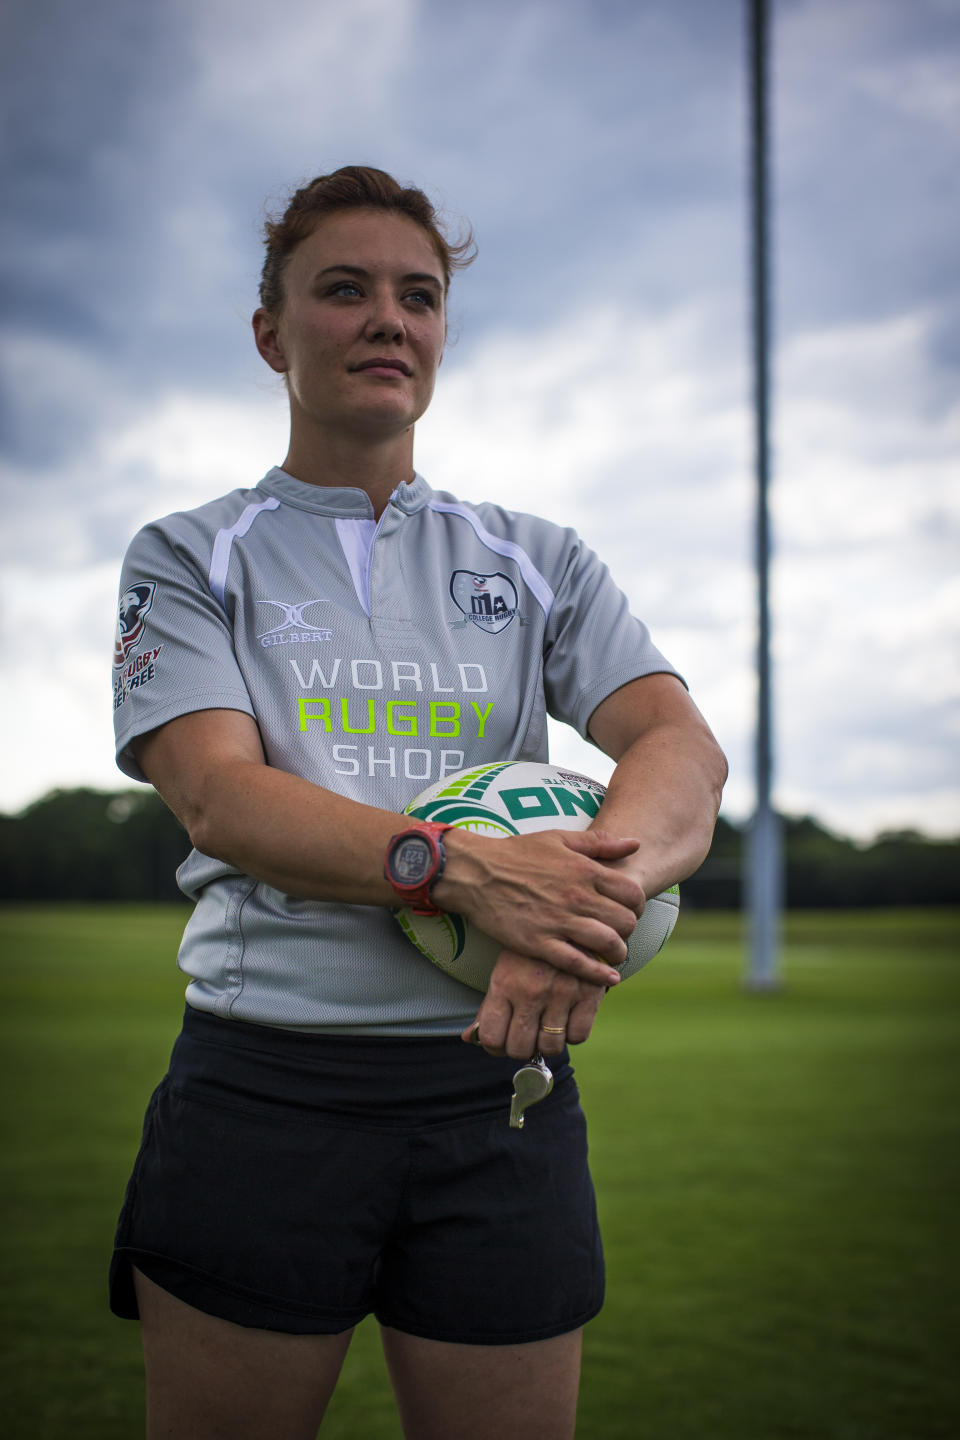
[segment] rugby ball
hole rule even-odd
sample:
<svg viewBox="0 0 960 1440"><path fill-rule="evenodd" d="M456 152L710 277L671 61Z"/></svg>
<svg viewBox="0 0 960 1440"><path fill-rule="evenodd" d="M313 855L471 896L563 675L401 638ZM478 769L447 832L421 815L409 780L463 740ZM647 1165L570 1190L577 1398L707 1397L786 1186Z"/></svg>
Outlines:
<svg viewBox="0 0 960 1440"><path fill-rule="evenodd" d="M501 838L548 829L585 830L598 811L607 787L599 782L556 765L524 761L510 761L484 765L452 774L427 788L410 802L404 813L416 818L454 826L482 835ZM472 989L485 991L502 944L457 915L445 913L435 916L417 915L406 906L394 913L407 938L434 964ZM678 916L679 890L676 886L648 899L643 913L627 943L628 955L618 970L623 980L639 971L660 951L671 934Z"/></svg>

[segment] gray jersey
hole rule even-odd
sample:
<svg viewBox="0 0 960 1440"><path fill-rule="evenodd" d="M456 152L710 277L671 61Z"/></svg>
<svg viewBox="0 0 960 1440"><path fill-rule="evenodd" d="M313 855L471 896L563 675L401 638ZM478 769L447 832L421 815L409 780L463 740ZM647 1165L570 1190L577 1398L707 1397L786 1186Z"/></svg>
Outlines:
<svg viewBox="0 0 960 1440"><path fill-rule="evenodd" d="M114 664L114 707L119 767L129 776L143 780L129 749L131 740L178 716L209 708L236 709L256 718L268 763L358 801L398 812L428 783L465 767L502 759L547 760L547 713L585 733L589 717L601 701L632 678L671 669L596 556L571 530L489 504L469 505L432 490L421 476L397 489L378 522L363 490L315 488L275 468L256 486L146 526L133 541L124 563ZM306 900L288 895L193 849L177 879L196 904L181 946L179 965L190 978L186 999L196 1009L251 1022L346 1033L445 1034L460 1031L476 1014L477 995L433 966L408 942L387 909Z"/></svg>

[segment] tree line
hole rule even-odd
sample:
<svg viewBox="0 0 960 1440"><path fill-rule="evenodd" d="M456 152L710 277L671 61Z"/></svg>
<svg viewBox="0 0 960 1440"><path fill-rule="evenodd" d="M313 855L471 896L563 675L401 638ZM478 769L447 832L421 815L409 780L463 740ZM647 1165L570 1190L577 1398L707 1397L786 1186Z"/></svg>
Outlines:
<svg viewBox="0 0 960 1440"><path fill-rule="evenodd" d="M144 787L110 792L81 789L53 791L16 816L0 815L0 901L183 901L174 873L191 848L185 831L153 790ZM865 846L831 832L811 817L784 819L785 859L785 898L788 909L960 903L960 840L935 840L911 831L885 834ZM698 872L682 884L683 904L700 908L733 909L741 907L746 836L742 828L720 818L709 857Z"/></svg>

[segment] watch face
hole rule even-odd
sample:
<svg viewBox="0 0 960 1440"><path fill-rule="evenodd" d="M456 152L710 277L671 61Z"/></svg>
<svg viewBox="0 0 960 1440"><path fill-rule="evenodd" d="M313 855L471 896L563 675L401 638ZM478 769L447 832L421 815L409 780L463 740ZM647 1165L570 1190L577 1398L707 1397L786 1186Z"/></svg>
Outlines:
<svg viewBox="0 0 960 1440"><path fill-rule="evenodd" d="M419 884L430 872L433 864L433 851L428 841L420 836L409 836L399 843L393 853L391 868L398 882L407 885Z"/></svg>

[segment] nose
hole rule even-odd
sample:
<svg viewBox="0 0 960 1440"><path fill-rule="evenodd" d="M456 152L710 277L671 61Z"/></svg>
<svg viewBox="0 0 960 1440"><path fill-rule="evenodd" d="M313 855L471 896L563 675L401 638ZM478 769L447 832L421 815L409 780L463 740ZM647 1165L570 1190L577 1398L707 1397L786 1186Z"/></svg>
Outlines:
<svg viewBox="0 0 960 1440"><path fill-rule="evenodd" d="M367 337L372 340L402 341L405 335L405 327L403 314L393 294L378 291L374 298L374 302L369 313L365 329Z"/></svg>

